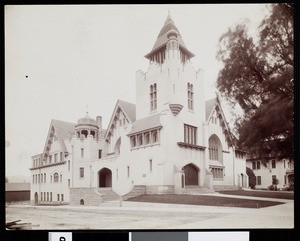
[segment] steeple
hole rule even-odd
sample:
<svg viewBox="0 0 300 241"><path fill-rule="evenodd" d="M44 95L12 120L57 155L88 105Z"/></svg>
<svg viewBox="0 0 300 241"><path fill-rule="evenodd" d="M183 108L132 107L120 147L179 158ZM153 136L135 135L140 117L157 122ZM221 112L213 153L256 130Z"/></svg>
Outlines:
<svg viewBox="0 0 300 241"><path fill-rule="evenodd" d="M183 58L182 57L182 62L185 62L186 60L191 58L195 56L193 53L188 50L183 40L181 35L174 22L169 12L167 17L161 30L160 31L156 41L151 51L147 54L144 56L150 60L153 60L158 62L161 63L163 62L164 58L156 58L156 54L160 52L160 53L165 51L167 44L170 40L170 35L174 36L176 39ZM163 52L162 54L158 54L161 56L165 56Z"/></svg>

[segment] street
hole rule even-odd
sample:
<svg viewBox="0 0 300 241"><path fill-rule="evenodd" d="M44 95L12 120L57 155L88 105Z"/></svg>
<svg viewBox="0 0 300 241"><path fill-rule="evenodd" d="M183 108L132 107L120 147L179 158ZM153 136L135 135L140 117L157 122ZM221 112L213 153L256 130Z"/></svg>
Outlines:
<svg viewBox="0 0 300 241"><path fill-rule="evenodd" d="M294 200L284 200L285 204L264 208L255 209L251 208L217 207L213 206L178 205L174 204L159 204L130 202L124 201L121 208L118 202L105 203L103 206L94 207L84 206L41 206L19 205L8 205L6 208L6 222L17 220L21 220L39 226L32 229L62 229L66 230L71 229L118 229L123 230L146 229L202 229L265 228L293 228L294 222Z"/></svg>

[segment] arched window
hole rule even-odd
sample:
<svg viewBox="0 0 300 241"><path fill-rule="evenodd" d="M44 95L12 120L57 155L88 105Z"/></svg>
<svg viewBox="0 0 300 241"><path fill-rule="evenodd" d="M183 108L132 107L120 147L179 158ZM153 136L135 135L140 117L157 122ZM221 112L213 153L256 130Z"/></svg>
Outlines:
<svg viewBox="0 0 300 241"><path fill-rule="evenodd" d="M143 144L143 137L141 133L139 136L138 134L138 146L144 145Z"/></svg>
<svg viewBox="0 0 300 241"><path fill-rule="evenodd" d="M156 83L150 86L150 110L152 111L157 109L157 85Z"/></svg>
<svg viewBox="0 0 300 241"><path fill-rule="evenodd" d="M81 136L82 135L85 137L83 138L87 138L88 132L87 130L82 130L81 132Z"/></svg>
<svg viewBox="0 0 300 241"><path fill-rule="evenodd" d="M149 144L150 142L150 135L147 131L147 133L145 133L145 145Z"/></svg>
<svg viewBox="0 0 300 241"><path fill-rule="evenodd" d="M152 132L152 142L154 143L158 142L158 131L156 130Z"/></svg>
<svg viewBox="0 0 300 241"><path fill-rule="evenodd" d="M193 89L193 84L188 83L187 87L188 99L188 108L189 110L193 110L194 109L193 102L194 104L193 97L194 97L193 94L194 96Z"/></svg>
<svg viewBox="0 0 300 241"><path fill-rule="evenodd" d="M56 173L54 173L53 177L53 181L56 182L60 181L59 180L59 175L56 171Z"/></svg>
<svg viewBox="0 0 300 241"><path fill-rule="evenodd" d="M132 136L131 139L131 146L132 148L136 146L136 136Z"/></svg>
<svg viewBox="0 0 300 241"><path fill-rule="evenodd" d="M218 161L222 164L223 163L223 159L222 146L220 139L214 134L209 139L209 159L211 160Z"/></svg>

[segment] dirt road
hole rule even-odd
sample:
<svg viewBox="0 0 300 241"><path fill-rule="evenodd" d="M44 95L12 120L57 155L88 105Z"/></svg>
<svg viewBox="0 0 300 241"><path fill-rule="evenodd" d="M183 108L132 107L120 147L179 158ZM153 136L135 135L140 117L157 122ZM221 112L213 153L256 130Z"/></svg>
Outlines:
<svg viewBox="0 0 300 241"><path fill-rule="evenodd" d="M294 223L294 214L293 207L294 201L290 200L284 204L266 208L254 209L242 208L183 205L167 205L165 204L153 205L129 203L124 202L123 207L116 206L108 207L66 206L40 206L18 205L11 205L6 207L6 221L22 220L22 222L29 222L33 224L39 224L39 227L34 227L34 229L51 229L55 230L62 229L66 230L73 229L119 229L124 230L147 229L193 229L248 228L292 228Z"/></svg>

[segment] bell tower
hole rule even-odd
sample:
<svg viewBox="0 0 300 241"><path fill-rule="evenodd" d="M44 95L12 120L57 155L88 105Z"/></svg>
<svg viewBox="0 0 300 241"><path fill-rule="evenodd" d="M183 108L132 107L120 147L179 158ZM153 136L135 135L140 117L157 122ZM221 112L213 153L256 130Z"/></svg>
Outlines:
<svg viewBox="0 0 300 241"><path fill-rule="evenodd" d="M167 109L171 111L175 117L184 109L200 115L204 115L204 106L200 105L204 102L203 97L204 95L203 88L200 84L202 77L202 70L195 71L189 60L195 56L186 46L179 31L174 22L169 14L163 26L151 51L144 56L149 60L149 67L147 72L139 71L136 74L136 113L137 119L144 118L150 115L158 113Z"/></svg>

